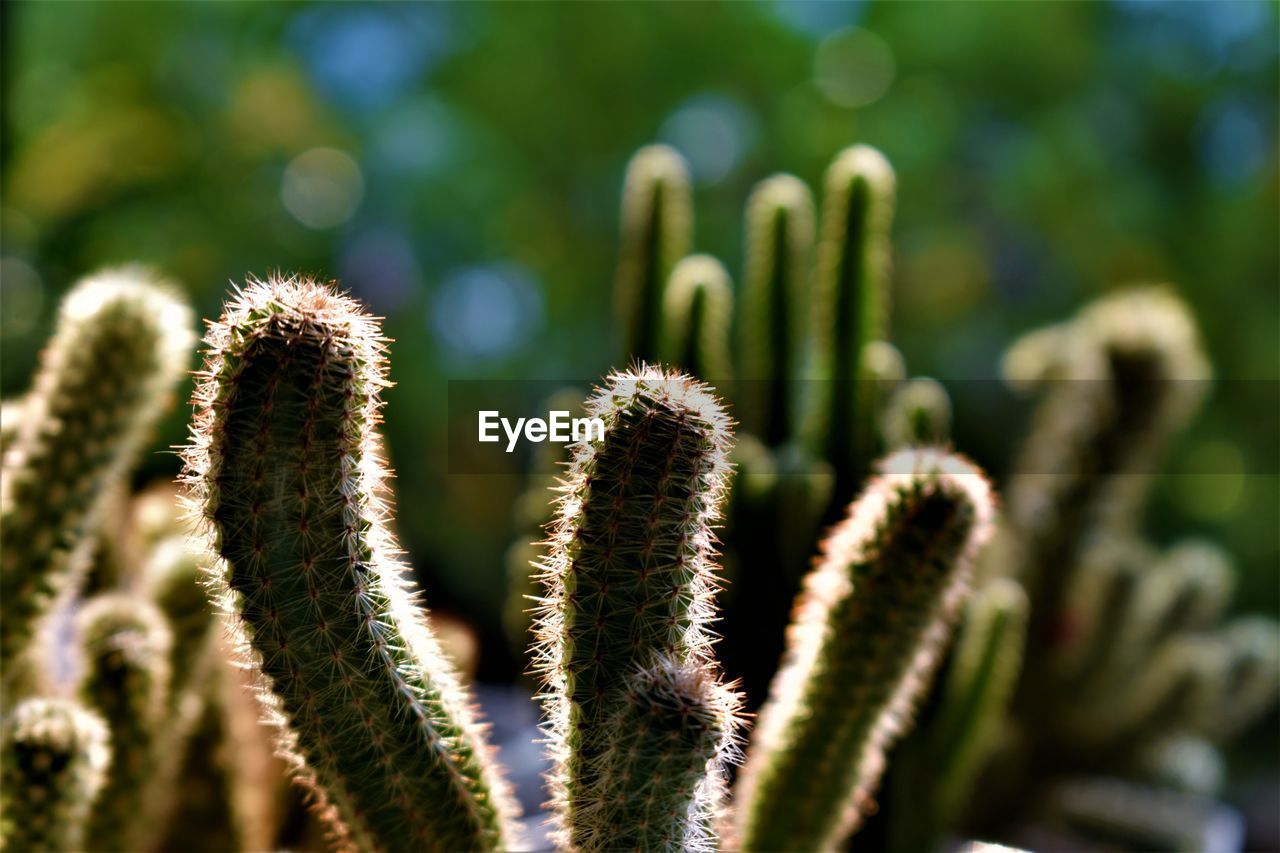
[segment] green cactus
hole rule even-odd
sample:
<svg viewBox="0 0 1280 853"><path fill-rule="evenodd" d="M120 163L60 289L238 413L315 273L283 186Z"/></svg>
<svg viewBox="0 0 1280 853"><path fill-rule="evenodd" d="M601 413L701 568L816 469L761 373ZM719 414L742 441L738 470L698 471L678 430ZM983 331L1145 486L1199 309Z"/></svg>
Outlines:
<svg viewBox="0 0 1280 853"><path fill-rule="evenodd" d="M663 304L663 357L666 362L704 380L727 381L732 378L729 338L733 299L729 277L720 262L708 255L690 255L676 265L666 286Z"/></svg>
<svg viewBox="0 0 1280 853"><path fill-rule="evenodd" d="M0 846L10 853L33 851L59 851L83 849L85 826L90 812L103 787L111 751L107 728L101 717L74 702L63 699L35 698L20 702L5 721L0 754Z"/></svg>
<svg viewBox="0 0 1280 853"><path fill-rule="evenodd" d="M898 452L882 462L881 471L824 544L822 559L809 577L790 632L787 656L757 726L737 792L738 824L744 850L822 850L831 848L857 826L883 770L884 752L900 733L927 683L963 600L971 562L988 535L994 503L984 475L964 459L932 450Z"/></svg>
<svg viewBox="0 0 1280 853"><path fill-rule="evenodd" d="M604 721L619 742L601 756L595 773L594 800L582 805L583 812L592 814L575 846L587 850L708 851L717 849L716 824L724 798L726 767L736 759L734 738L738 697L709 676L705 665L681 664L660 658L651 667L631 673L620 696L614 698Z"/></svg>
<svg viewBox="0 0 1280 853"><path fill-rule="evenodd" d="M0 539L6 543L0 558L0 667L5 670L31 637L36 622L74 575L70 553L93 527L106 488L125 474L186 368L193 339L191 311L150 274L133 268L93 275L76 286L61 304L54 338L44 354L32 391L26 398L19 431L5 453L0 488Z"/></svg>
<svg viewBox="0 0 1280 853"><path fill-rule="evenodd" d="M688 168L683 158L672 147L652 145L639 150L629 162L624 185L621 224L622 247L615 283L616 308L625 346L624 359L657 359L662 338L661 321L664 287L675 265L690 251L693 237L693 220Z"/></svg>
<svg viewBox="0 0 1280 853"><path fill-rule="evenodd" d="M604 419L604 439L578 445L567 475L544 566L545 603L539 615L537 652L554 767L551 779L558 840L567 847L598 850L606 837L635 838L636 827L601 827L600 801L633 794L605 788L600 769L625 742L628 735L611 727L614 705L636 689L633 673L656 666L660 657L676 665L703 668L707 680L715 680L708 630L717 583L711 525L718 517L728 471L729 421L716 400L696 380L644 366L633 372L615 373L587 403L587 414ZM716 805L699 801L695 813L712 812Z"/></svg>
<svg viewBox="0 0 1280 853"><path fill-rule="evenodd" d="M913 379L896 389L889 398L880 416L880 428L885 446L891 450L920 446L944 446L950 439L952 413L950 397L943 386L935 380L923 377Z"/></svg>
<svg viewBox="0 0 1280 853"><path fill-rule="evenodd" d="M809 277L814 238L814 215L812 195L804 183L791 175L779 174L758 183L748 200L745 217L745 268L742 284L740 333L737 349L742 380L740 408L743 428L756 435L770 447L781 445L793 438L793 420L797 407L795 378L799 375L804 327L807 319Z"/></svg>
<svg viewBox="0 0 1280 853"><path fill-rule="evenodd" d="M803 428L808 447L831 464L836 476L834 500L841 505L855 493L873 455L876 424L872 383L862 381L871 374L865 365L868 344L885 340L888 323L889 234L895 193L895 175L883 155L869 146L857 145L840 152L826 172L821 222L816 254L811 311L814 391Z"/></svg>
<svg viewBox="0 0 1280 853"><path fill-rule="evenodd" d="M385 472L378 451L379 390L387 383L383 341L375 321L331 287L296 277L251 283L232 300L207 337L206 366L197 389L193 441L184 453L190 496L208 524L212 549L221 556L212 578L238 622L246 657L258 671L280 728L282 746L296 759L299 778L312 786L341 842L363 849L398 848L410 843L448 849L502 849L512 847L514 805L492 763L467 698L413 598L388 527L383 495Z"/></svg>
<svg viewBox="0 0 1280 853"><path fill-rule="evenodd" d="M81 699L105 719L110 735L112 755L104 788L90 816L85 840L90 850L125 851L142 849L154 816L147 795L164 729L171 724L166 715L171 676L169 657L172 644L172 635L162 613L151 603L122 593L100 595L90 600L77 616L85 653L85 672L80 688Z"/></svg>

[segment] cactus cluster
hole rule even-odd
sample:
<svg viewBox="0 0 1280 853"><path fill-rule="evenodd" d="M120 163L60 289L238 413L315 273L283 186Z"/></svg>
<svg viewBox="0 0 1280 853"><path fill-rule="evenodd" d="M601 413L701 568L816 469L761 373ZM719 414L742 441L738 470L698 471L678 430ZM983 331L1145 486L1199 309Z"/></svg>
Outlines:
<svg viewBox="0 0 1280 853"><path fill-rule="evenodd" d="M888 337L889 234L895 176L880 152L857 145L836 156L825 178L820 217L803 182L776 174L750 194L741 289L719 261L693 250L692 193L683 160L664 146L641 150L626 175L616 295L624 363L589 394L568 392L605 430L571 446L561 477L540 471L519 503L507 620L521 647L532 622L534 671L541 685L552 841L560 850L831 850L847 844L924 851L978 837L1032 846L1226 849L1235 812L1215 801L1225 777L1220 749L1272 706L1277 690L1277 625L1260 617L1228 620L1231 562L1216 545L1191 538L1166 546L1142 539L1142 511L1161 453L1194 412L1210 375L1190 313L1168 288L1120 290L1014 345L1004 363L1011 386L1042 396L1001 505L983 470L950 448L951 401L937 380L911 379ZM125 475L190 355L190 312L165 287L130 269L93 277L70 293L32 392L0 409L4 703L0 737L0 842L5 850L167 850L208 843L209 849L510 850L531 845L460 670L443 650L444 623L425 611L397 547L379 429L388 350L377 321L334 285L295 275L248 281L208 326L180 488L193 538L168 484L134 495Z"/></svg>

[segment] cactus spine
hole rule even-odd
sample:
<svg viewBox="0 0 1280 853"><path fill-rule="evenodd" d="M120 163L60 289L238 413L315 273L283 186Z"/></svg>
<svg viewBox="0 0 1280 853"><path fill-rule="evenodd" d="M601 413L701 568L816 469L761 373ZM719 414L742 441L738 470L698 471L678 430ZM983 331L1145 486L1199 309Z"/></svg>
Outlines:
<svg viewBox="0 0 1280 853"><path fill-rule="evenodd" d="M814 216L812 196L806 184L791 175L779 174L759 183L748 200L745 217L746 258L742 289L740 335L737 347L743 380L743 426L771 446L781 445L792 437L792 420L796 409L794 376L798 375L801 357L802 329L806 319L808 280L814 237Z"/></svg>
<svg viewBox="0 0 1280 853"><path fill-rule="evenodd" d="M81 850L87 817L103 786L110 753L108 732L100 716L69 700L37 698L22 701L5 722L0 759L0 842L7 852Z"/></svg>
<svg viewBox="0 0 1280 853"><path fill-rule="evenodd" d="M744 850L828 850L856 827L883 770L884 751L900 732L928 681L964 596L972 559L989 534L993 498L983 473L962 458L931 450L897 452L883 461L881 471L825 543L818 567L809 575L789 635L788 651L756 730L738 790L738 821Z"/></svg>
<svg viewBox="0 0 1280 853"><path fill-rule="evenodd" d="M91 850L123 851L140 849L151 827L148 794L164 731L169 725L166 702L171 681L170 662L172 636L162 613L149 602L124 594L103 594L91 600L78 617L84 644L86 669L80 690L82 700L104 717L110 733L112 753L105 786L89 820L86 841Z"/></svg>
<svg viewBox="0 0 1280 853"><path fill-rule="evenodd" d="M708 623L713 615L712 596L716 586L712 524L718 516L728 470L729 420L705 387L686 377L643 366L634 372L614 374L587 403L587 414L605 420L604 439L577 446L566 480L542 573L547 596L539 617L537 646L554 768L551 780L560 843L573 849L598 850L639 836L675 839L674 849L704 849L714 841L713 830L701 816L713 814L718 805L705 800L715 785L685 786L700 793L686 811L666 814L667 826L606 826L602 818L620 800L631 818L646 817L634 805L643 802L649 781L629 774L626 786L612 784L602 768L617 768L629 734L611 727L626 697L647 694L646 701L661 704L654 693L688 693L692 685L719 677L711 656ZM724 691L699 688L695 693L713 700L713 707L696 713L731 722L733 713ZM684 778L723 772L700 759L667 768ZM716 739L692 722L675 737ZM697 677L657 678L673 668L699 670ZM653 720L656 729L672 731L672 720Z"/></svg>
<svg viewBox="0 0 1280 853"><path fill-rule="evenodd" d="M248 283L209 331L204 375L197 389L193 441L185 455L192 500L208 523L212 546L222 558L214 579L239 624L247 657L262 675L263 698L272 706L285 749L297 758L299 777L313 785L341 842L362 849L394 849L407 843L459 850L510 848L513 805L491 762L466 697L411 595L384 515L384 471L375 434L385 377L384 342L374 321L331 287L296 277Z"/></svg>
<svg viewBox="0 0 1280 853"><path fill-rule="evenodd" d="M688 168L683 158L672 147L653 145L638 150L628 165L624 186L621 225L622 248L615 283L616 307L626 349L623 357L645 360L658 358L662 335L663 289L673 268L689 251L692 244L693 220Z"/></svg>
<svg viewBox="0 0 1280 853"><path fill-rule="evenodd" d="M882 342L887 332L888 312L889 235L895 188L895 174L882 153L860 144L842 151L827 170L813 284L812 317L813 361L816 399L811 401L805 428L806 441L813 452L831 463L836 473L835 501L845 502L855 493L872 455L876 425L871 384L863 380L871 374L864 362L869 343Z"/></svg>
<svg viewBox="0 0 1280 853"><path fill-rule="evenodd" d="M121 269L89 277L73 289L60 308L55 335L43 358L32 392L26 397L18 431L5 451L0 489L0 538L5 544L0 563L0 669L6 669L31 636L34 625L74 572L70 552L91 528L105 489L128 469L186 367L193 336L191 311L148 273L134 269Z"/></svg>

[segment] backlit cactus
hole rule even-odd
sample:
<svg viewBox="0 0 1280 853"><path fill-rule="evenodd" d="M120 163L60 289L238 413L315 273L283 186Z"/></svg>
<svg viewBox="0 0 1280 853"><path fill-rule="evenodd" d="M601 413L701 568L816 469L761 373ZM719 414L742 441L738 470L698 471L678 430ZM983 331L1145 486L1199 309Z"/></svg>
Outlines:
<svg viewBox="0 0 1280 853"><path fill-rule="evenodd" d="M799 371L803 354L803 331L807 323L809 277L814 238L814 213L811 193L804 183L791 175L779 174L758 183L747 203L745 230L745 268L742 281L740 333L737 346L742 384L741 405L743 425L771 447L792 439Z"/></svg>
<svg viewBox="0 0 1280 853"><path fill-rule="evenodd" d="M32 391L25 398L18 430L5 449L0 487L0 538L5 546L0 555L0 668L7 668L30 638L36 622L73 575L70 553L91 529L103 494L129 468L187 365L193 339L191 311L166 285L140 269L126 268L91 276L72 289L60 308L55 335L42 358Z"/></svg>
<svg viewBox="0 0 1280 853"><path fill-rule="evenodd" d="M663 358L667 363L701 379L712 381L728 381L732 376L730 357L730 324L732 312L732 292L728 274L717 260L707 255L692 255L681 260L676 266L666 287L663 306Z"/></svg>
<svg viewBox="0 0 1280 853"><path fill-rule="evenodd" d="M85 658L85 670L79 693L83 702L103 717L109 732L112 753L105 784L90 817L85 840L90 850L125 851L141 849L156 816L147 796L167 726L172 724L166 713L171 680L170 659L172 636L163 614L153 605L124 594L105 594L92 599L78 617Z"/></svg>
<svg viewBox="0 0 1280 853"><path fill-rule="evenodd" d="M414 844L445 849L509 849L515 842L510 823L514 807L491 761L467 698L412 597L384 514L384 471L375 435L385 377L384 341L374 321L330 286L293 278L250 283L230 303L206 339L206 364L197 392L192 444L185 452L191 499L205 519L213 548L221 558L213 577L242 632L245 656L262 675L263 698L272 706L284 747L297 759L299 776L315 788L340 843L365 850Z"/></svg>
<svg viewBox="0 0 1280 853"><path fill-rule="evenodd" d="M692 204L687 163L675 150L661 144L643 148L634 155L627 167L621 216L622 246L615 284L616 309L623 334L625 359L657 359L662 335L663 291L668 278L677 263L691 250L693 230Z"/></svg>
<svg viewBox="0 0 1280 853"><path fill-rule="evenodd" d="M633 372L613 374L587 403L587 414L605 420L604 439L578 445L566 479L544 566L545 600L538 623L538 654L554 769L551 778L558 841L571 849L606 849L610 840L639 839L637 827L603 827L603 804L620 797L631 802L650 782L635 775L624 788L615 786L601 768L616 767L628 736L613 726L620 702L641 692L687 690L689 679L712 681L719 677L711 657L712 596L717 586L712 525L718 517L728 471L726 453L730 439L728 418L704 386L682 375L642 367ZM690 821L687 812L667 815L668 828L646 827L654 838L672 838L674 848L703 849L714 841L703 821ZM699 670L699 674L675 679L686 687L652 681L670 668ZM703 799L689 805L695 814L713 814L717 806L704 800L716 787L698 784ZM713 750L702 763L683 764L681 777L720 772L708 766ZM676 736L716 739L712 734L676 729ZM724 708L700 711L727 721L733 716ZM671 730L669 721L653 723Z"/></svg>
<svg viewBox="0 0 1280 853"><path fill-rule="evenodd" d="M86 820L103 787L111 751L109 734L101 717L74 702L63 699L32 698L21 702L5 721L0 738L0 847L9 852L82 850Z"/></svg>
<svg viewBox="0 0 1280 853"><path fill-rule="evenodd" d="M993 500L984 474L965 460L939 451L903 451L884 460L879 474L824 544L821 561L809 576L790 631L787 656L756 729L738 790L738 822L743 850L829 850L857 826L883 770L885 750L901 732L927 683L965 594L970 565L989 533Z"/></svg>
<svg viewBox="0 0 1280 853"><path fill-rule="evenodd" d="M875 149L861 145L848 148L836 158L826 172L811 302L814 373L813 396L804 426L806 442L813 451L830 462L836 474L835 501L846 501L855 493L874 452L874 437L877 419L873 407L872 385L862 380L870 374L864 364L867 345L884 340L888 331L888 281L890 257L889 233L895 195L895 176L886 159Z"/></svg>

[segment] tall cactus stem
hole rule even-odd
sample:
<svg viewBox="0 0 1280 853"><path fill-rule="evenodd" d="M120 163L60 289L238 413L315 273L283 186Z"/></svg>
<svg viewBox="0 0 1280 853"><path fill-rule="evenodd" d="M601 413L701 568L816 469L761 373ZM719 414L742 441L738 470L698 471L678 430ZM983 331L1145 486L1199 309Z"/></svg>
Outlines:
<svg viewBox="0 0 1280 853"><path fill-rule="evenodd" d="M628 359L657 359L661 343L663 290L674 267L691 249L693 237L693 212L688 167L683 158L672 148L662 145L652 145L639 150L628 164L624 185L621 219L621 251L615 282L615 296L619 327L626 350L622 355Z"/></svg>
<svg viewBox="0 0 1280 853"><path fill-rule="evenodd" d="M962 458L932 450L902 451L883 460L881 471L826 541L820 561L808 578L790 630L787 654L753 738L737 795L739 830L745 850L830 850L858 825L883 771L885 751L907 725L916 702L927 687L941 649L962 604L973 558L990 533L993 498L983 472Z"/></svg>
<svg viewBox="0 0 1280 853"><path fill-rule="evenodd" d="M611 726L614 705L634 689L633 672L655 666L659 659L703 670L706 679L716 678L708 626L714 614L712 597L718 583L714 565L714 537L711 527L719 514L728 471L726 455L730 439L729 419L703 385L683 375L641 366L633 371L613 374L587 403L587 414L604 420L604 436L577 446L564 485L543 566L544 602L539 615L536 652L543 681L548 734L554 765L551 781L558 842L572 849L599 849L605 837L634 837L635 827L602 828L599 801L635 793L635 788L604 791L601 770L630 737ZM699 813L715 807L699 802ZM630 786L647 784L634 777Z"/></svg>
<svg viewBox="0 0 1280 853"><path fill-rule="evenodd" d="M70 553L93 526L98 508L109 485L123 476L135 460L142 443L169 400L188 363L193 337L191 311L166 286L142 270L127 268L93 275L76 286L61 304L54 337L43 355L32 392L26 397L19 429L5 453L0 488L0 589L0 668L5 670L32 635L36 623L74 574Z"/></svg>
<svg viewBox="0 0 1280 853"><path fill-rule="evenodd" d="M779 446L793 439L797 384L802 354L803 328L807 319L809 279L814 239L814 213L812 195L805 183L791 175L779 174L762 181L753 191L747 203L745 218L745 267L742 284L740 332L737 349L743 382L740 407L744 430L759 436L769 446Z"/></svg>
<svg viewBox="0 0 1280 853"><path fill-rule="evenodd" d="M835 500L842 503L854 495L871 459L877 424L864 361L867 344L885 339L888 328L889 234L894 202L895 175L881 152L860 144L841 151L826 172L821 222L816 254L811 311L815 387L805 423L806 442L815 453L831 463L837 476Z"/></svg>
<svg viewBox="0 0 1280 853"><path fill-rule="evenodd" d="M297 277L252 281L230 302L207 336L206 364L197 388L192 443L184 453L191 501L206 521L211 547L221 557L212 574L223 604L238 623L245 657L261 676L262 694L280 730L282 748L296 760L299 778L313 787L340 846L392 850L407 844L462 850L508 849L517 843L512 830L513 804L489 756L468 700L410 592L386 518L383 464L378 451L379 390L387 384L383 340L375 321L332 287Z"/></svg>

